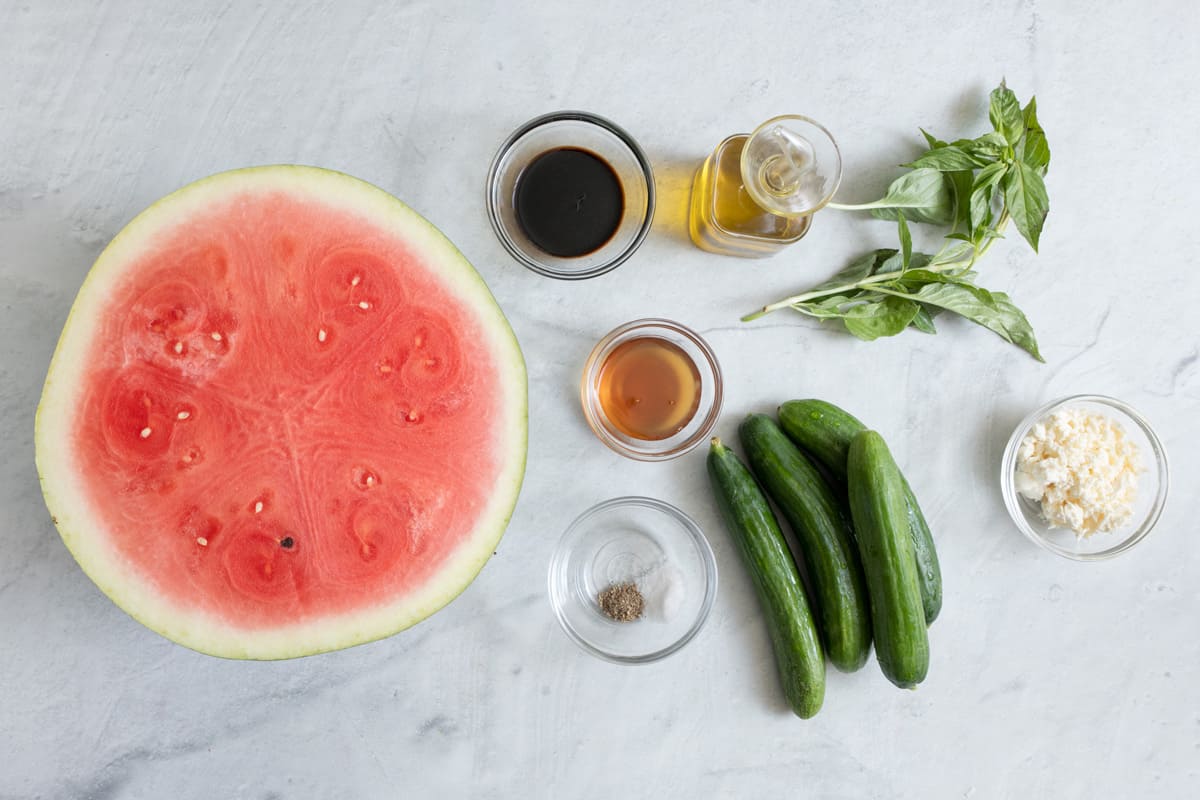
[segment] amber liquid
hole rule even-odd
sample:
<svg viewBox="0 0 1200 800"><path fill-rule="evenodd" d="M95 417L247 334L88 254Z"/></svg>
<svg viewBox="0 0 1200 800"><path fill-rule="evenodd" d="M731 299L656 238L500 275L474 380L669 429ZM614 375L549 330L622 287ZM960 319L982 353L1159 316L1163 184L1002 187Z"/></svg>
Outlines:
<svg viewBox="0 0 1200 800"><path fill-rule="evenodd" d="M655 441L666 439L682 430L694 416L699 406L701 383L700 374L691 358L677 345L658 337L640 337L621 343L606 357L600 369L598 381L598 400L607 418L616 429L634 439Z"/></svg>
<svg viewBox="0 0 1200 800"><path fill-rule="evenodd" d="M749 137L744 135L729 138L716 149L698 170L693 183L689 223L689 232L694 243L703 249L721 254L749 257L769 256L800 239L807 231L811 221L811 216L787 218L770 213L755 203L744 187L741 172L741 153Z"/></svg>

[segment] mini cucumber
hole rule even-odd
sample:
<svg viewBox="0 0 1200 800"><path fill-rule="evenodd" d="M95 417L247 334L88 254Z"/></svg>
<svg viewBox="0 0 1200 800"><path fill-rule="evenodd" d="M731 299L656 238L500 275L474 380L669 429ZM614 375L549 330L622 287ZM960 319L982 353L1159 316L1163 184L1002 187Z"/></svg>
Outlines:
<svg viewBox="0 0 1200 800"><path fill-rule="evenodd" d="M794 443L821 463L844 491L847 454L852 438L866 427L861 421L837 406L821 400L808 399L784 402L777 411L781 428ZM926 624L931 625L940 613L942 602L942 581L940 567L932 534L918 502L907 481L902 475L903 486L921 589Z"/></svg>
<svg viewBox="0 0 1200 800"><path fill-rule="evenodd" d="M796 535L811 582L821 636L831 663L840 670L850 672L859 669L866 661L871 643L871 629L867 592L852 531L837 497L816 468L784 434L770 417L761 413L747 416L739 428L740 440L751 469L780 510Z"/></svg>
<svg viewBox="0 0 1200 800"><path fill-rule="evenodd" d="M825 662L816 628L796 565L765 497L750 473L735 454L714 437L707 460L707 469L722 516L752 579L760 604L765 614L784 691L792 710L801 718L811 718L821 709L825 690Z"/></svg>
<svg viewBox="0 0 1200 800"><path fill-rule="evenodd" d="M859 550L867 581L877 658L885 677L901 688L911 688L925 679L929 663L929 644L903 486L903 479L882 437L876 432L868 430L855 434L846 457L849 500Z"/></svg>
<svg viewBox="0 0 1200 800"><path fill-rule="evenodd" d="M828 402L814 399L785 401L778 409L778 417L781 428L794 443L821 463L844 489L846 481L846 460L851 439L868 427L851 414Z"/></svg>

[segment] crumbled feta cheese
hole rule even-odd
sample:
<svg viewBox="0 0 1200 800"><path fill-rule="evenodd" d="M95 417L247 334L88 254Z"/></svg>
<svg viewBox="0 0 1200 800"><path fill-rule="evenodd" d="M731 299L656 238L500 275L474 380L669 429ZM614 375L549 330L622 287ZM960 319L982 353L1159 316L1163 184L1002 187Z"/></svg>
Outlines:
<svg viewBox="0 0 1200 800"><path fill-rule="evenodd" d="M1143 468L1136 443L1130 440L1120 424L1103 414L1079 408L1067 408L1053 414L1034 425L1019 447L1015 485L1020 495L1040 503L1043 516L1051 527L1067 527L1081 537L1114 530L1131 519L1135 508L1139 474Z"/></svg>

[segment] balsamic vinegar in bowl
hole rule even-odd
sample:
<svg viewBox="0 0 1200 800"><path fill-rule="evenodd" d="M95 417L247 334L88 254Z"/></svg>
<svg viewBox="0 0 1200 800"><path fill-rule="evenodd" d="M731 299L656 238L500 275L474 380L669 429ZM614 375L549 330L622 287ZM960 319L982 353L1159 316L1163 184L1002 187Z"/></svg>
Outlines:
<svg viewBox="0 0 1200 800"><path fill-rule="evenodd" d="M581 280L605 274L628 260L646 238L653 220L655 200L654 179L648 159L628 133L606 119L581 111L563 111L537 117L516 130L501 146L489 170L487 186L487 210L493 228L503 247L522 265L542 275L558 279Z"/></svg>
<svg viewBox="0 0 1200 800"><path fill-rule="evenodd" d="M584 256L601 248L610 240L620 224L624 210L624 192L619 178L611 165L595 153L576 147L561 147L544 152L533 159L517 178L515 193L516 218L521 228L536 247L553 256L567 258Z"/></svg>

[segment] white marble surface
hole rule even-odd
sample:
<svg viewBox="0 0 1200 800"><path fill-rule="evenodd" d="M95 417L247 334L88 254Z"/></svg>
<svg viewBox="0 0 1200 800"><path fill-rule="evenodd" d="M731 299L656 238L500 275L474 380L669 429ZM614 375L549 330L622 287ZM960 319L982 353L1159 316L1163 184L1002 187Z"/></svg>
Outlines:
<svg viewBox="0 0 1200 800"><path fill-rule="evenodd" d="M657 3L243 3L0 2L0 690L0 798L749 797L1190 797L1200 791L1200 548L1196 547L1200 384L1196 204L1200 16L1190 2L742 3L671 0ZM475 261L511 319L529 361L532 423L527 481L505 540L477 581L447 609L401 636L338 653L283 663L237 663L201 656L157 637L113 606L77 568L49 522L33 466L33 413L56 336L86 269L105 242L142 207L188 181L232 166L293 161L334 167L379 183L431 218ZM924 501L941 552L946 608L933 630L931 676L915 693L895 690L872 663L855 675L830 674L825 710L802 722L784 708L756 602L708 495L701 451L663 465L631 463L602 448L585 427L575 401L576 375L593 340L618 323L648 314L676 318L704 332L725 364L728 438L741 415L798 395L839 401L886 433ZM704 255L685 242L681 211L691 170L720 139L780 112L808 112L838 135L848 167L842 198L869 199L916 149L918 124L950 138L983 130L986 92L1003 75L1022 97L1035 92L1052 145L1051 210L1039 257L1015 240L1000 243L982 264L985 284L1011 293L1037 326L1046 366L981 330L949 321L936 339L913 333L869 345L782 314L750 327L736 317L764 301L824 278L858 251L889 241L891 226L825 213L800 247L767 263ZM635 259L607 277L577 284L548 281L516 266L490 233L481 199L487 162L506 133L533 114L566 107L594 110L629 128L653 158L662 199L654 231ZM626 493L649 493L681 506L706 527L722 572L719 596L708 626L682 653L654 666L624 669L585 656L558 631L544 593L544 568L559 531L585 506ZM1170 453L1175 487L1157 531L1139 549L1108 564L1072 564L1036 549L1009 523L996 485L1000 450L1018 418L1044 400L1080 391L1108 393L1130 401L1155 423Z"/></svg>

